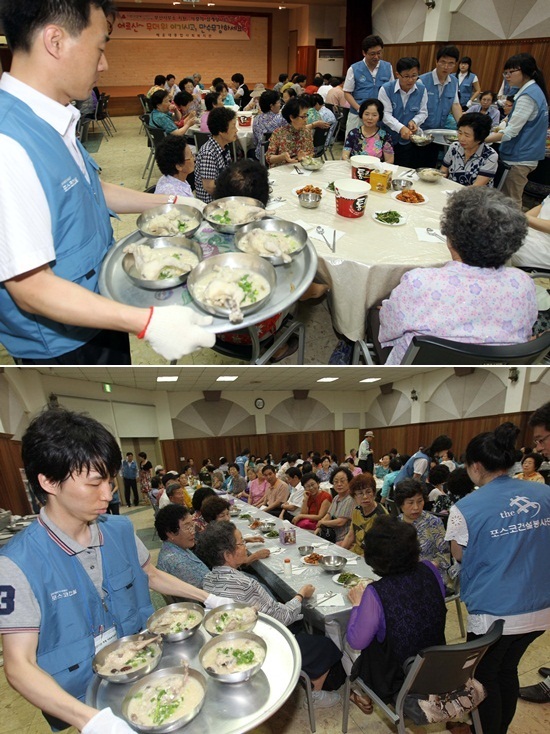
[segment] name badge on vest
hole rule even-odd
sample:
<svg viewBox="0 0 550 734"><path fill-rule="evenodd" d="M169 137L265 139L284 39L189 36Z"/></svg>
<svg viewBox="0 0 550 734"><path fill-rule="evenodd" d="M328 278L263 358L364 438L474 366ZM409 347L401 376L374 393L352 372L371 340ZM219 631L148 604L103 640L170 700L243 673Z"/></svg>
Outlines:
<svg viewBox="0 0 550 734"><path fill-rule="evenodd" d="M117 639L116 627L113 625L112 627L100 633L94 637L94 645L96 654L102 649Z"/></svg>

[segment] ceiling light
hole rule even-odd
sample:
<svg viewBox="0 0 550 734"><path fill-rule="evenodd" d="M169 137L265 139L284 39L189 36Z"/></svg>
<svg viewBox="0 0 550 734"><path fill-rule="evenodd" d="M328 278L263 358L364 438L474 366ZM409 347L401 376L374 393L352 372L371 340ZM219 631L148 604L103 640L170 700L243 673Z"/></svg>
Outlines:
<svg viewBox="0 0 550 734"><path fill-rule="evenodd" d="M335 381L339 379L338 377L325 377L317 380L317 382L326 383L334 382Z"/></svg>
<svg viewBox="0 0 550 734"><path fill-rule="evenodd" d="M286 8L286 6L279 6L279 10L285 10Z"/></svg>
<svg viewBox="0 0 550 734"><path fill-rule="evenodd" d="M220 376L215 380L218 381L232 382L238 379L238 376Z"/></svg>
<svg viewBox="0 0 550 734"><path fill-rule="evenodd" d="M178 375L173 375L175 376L157 376L157 382L176 382L178 379Z"/></svg>
<svg viewBox="0 0 550 734"><path fill-rule="evenodd" d="M382 379L378 377L375 378L371 377L372 378L367 378L360 380L360 383L369 383L379 381Z"/></svg>

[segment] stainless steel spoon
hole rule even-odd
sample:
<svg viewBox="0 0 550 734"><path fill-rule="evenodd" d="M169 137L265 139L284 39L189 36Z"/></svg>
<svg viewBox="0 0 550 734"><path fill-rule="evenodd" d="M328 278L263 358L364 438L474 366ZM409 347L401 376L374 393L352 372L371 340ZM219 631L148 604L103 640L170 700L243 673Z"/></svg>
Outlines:
<svg viewBox="0 0 550 734"><path fill-rule="evenodd" d="M299 167L295 165L294 168L298 175L304 175L304 171L299 168Z"/></svg>
<svg viewBox="0 0 550 734"><path fill-rule="evenodd" d="M331 246L324 233L324 228L321 226L317 226L316 228L316 232L322 236L324 240L328 247L332 249Z"/></svg>
<svg viewBox="0 0 550 734"><path fill-rule="evenodd" d="M429 227L425 229L427 230L428 235L433 236L439 239L443 242L446 242L446 238L441 235L433 229Z"/></svg>

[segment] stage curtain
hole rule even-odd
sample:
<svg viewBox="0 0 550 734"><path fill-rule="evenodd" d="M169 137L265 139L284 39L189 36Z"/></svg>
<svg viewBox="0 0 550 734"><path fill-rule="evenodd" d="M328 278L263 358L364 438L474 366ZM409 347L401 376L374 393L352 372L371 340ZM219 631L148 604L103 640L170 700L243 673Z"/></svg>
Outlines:
<svg viewBox="0 0 550 734"><path fill-rule="evenodd" d="M362 58L361 47L361 43L364 38L372 33L372 0L347 0L346 5L346 28L345 51L345 68L347 69L350 64Z"/></svg>

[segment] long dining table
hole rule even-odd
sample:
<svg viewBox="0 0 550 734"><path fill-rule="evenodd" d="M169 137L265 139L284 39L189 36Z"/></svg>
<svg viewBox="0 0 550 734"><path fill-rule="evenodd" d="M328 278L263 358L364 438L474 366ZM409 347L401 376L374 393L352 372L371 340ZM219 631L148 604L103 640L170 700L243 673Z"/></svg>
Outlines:
<svg viewBox="0 0 550 734"><path fill-rule="evenodd" d="M288 165L274 167L268 171L272 187L272 206L267 209L277 217L304 224L319 256L318 272L330 287L329 297L334 328L352 341L365 338L365 311L389 295L392 289L398 285L403 274L413 268L442 266L451 258L445 242L427 235L425 229L439 230L441 213L447 199L447 192L460 189L460 185L442 178L435 183L424 182L413 177L413 188L426 198L425 204L407 204L394 199L391 190L386 193L369 192L364 215L357 218L347 218L336 213L335 195L326 186L335 180L351 178L351 164L346 161L328 161L318 170L299 175L300 166ZM302 208L295 191L307 185L319 187L323 192L319 207L315 209ZM374 220L373 215L377 210L395 210L407 217L405 224L398 226L388 226ZM332 230L336 230L337 236L334 253L316 230L319 225L323 228L328 240L332 245ZM408 169L402 168L393 174L395 179Z"/></svg>

